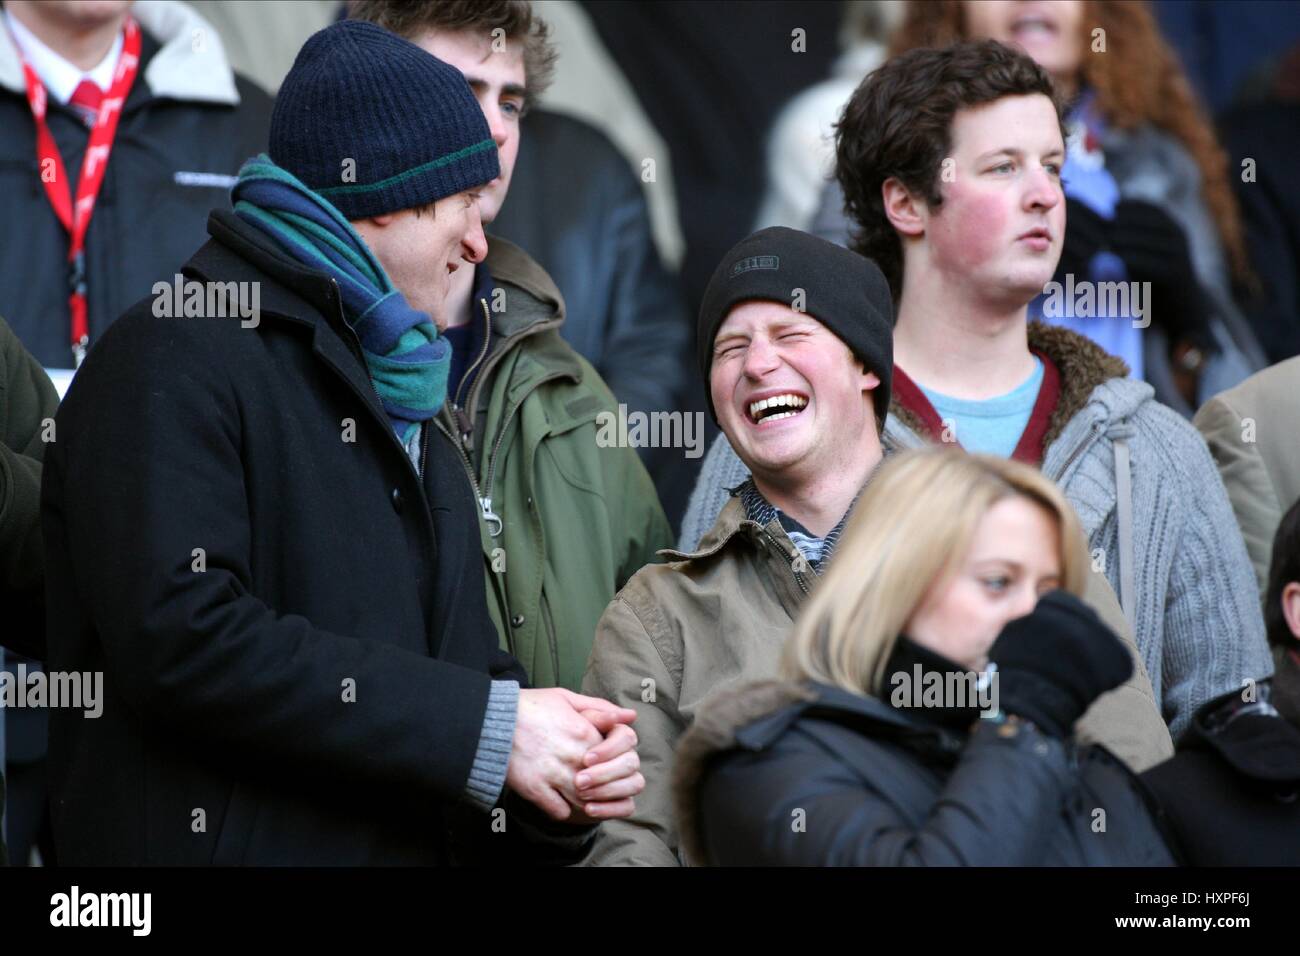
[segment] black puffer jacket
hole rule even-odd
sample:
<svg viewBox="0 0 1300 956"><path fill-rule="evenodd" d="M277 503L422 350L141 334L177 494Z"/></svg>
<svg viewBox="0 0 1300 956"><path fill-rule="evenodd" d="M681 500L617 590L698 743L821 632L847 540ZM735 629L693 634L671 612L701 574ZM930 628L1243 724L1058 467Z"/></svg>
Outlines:
<svg viewBox="0 0 1300 956"><path fill-rule="evenodd" d="M714 865L1111 865L1166 866L1173 861L1134 777L1117 759L1098 746L1081 748L1044 735L1029 725L980 723L967 739L879 701L825 685L763 682L721 694L700 716L679 748L674 784L684 848L690 862Z"/></svg>
<svg viewBox="0 0 1300 956"><path fill-rule="evenodd" d="M205 241L205 225L211 208L228 205L230 182L244 160L265 150L272 100L264 91L231 71L216 43L195 42L210 28L182 3L139 4L133 11L143 31L140 70L126 100L85 241L89 333L92 346L111 323L133 303L150 294L154 281L171 279L192 252ZM28 350L47 368L72 367L67 275L68 236L52 209L40 179L33 120L25 96L20 61L9 32L0 26L0 221L6 236L0 244L0 311ZM70 177L80 171L88 139L87 129L71 109L52 100L47 120Z"/></svg>

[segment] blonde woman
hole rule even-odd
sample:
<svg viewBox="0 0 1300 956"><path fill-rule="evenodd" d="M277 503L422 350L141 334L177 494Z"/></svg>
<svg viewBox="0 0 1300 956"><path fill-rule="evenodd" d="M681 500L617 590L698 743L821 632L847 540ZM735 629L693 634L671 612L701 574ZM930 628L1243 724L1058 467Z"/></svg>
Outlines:
<svg viewBox="0 0 1300 956"><path fill-rule="evenodd" d="M675 789L684 847L691 862L719 865L1163 865L1173 862L1132 774L1104 748L1076 745L1072 727L1095 698L1125 681L1133 665L1120 642L1080 600L1087 560L1077 517L1058 489L1034 469L1012 461L940 447L901 453L882 465L853 512L833 564L802 614L784 656L785 681L753 684L719 697L703 711L679 749Z"/></svg>

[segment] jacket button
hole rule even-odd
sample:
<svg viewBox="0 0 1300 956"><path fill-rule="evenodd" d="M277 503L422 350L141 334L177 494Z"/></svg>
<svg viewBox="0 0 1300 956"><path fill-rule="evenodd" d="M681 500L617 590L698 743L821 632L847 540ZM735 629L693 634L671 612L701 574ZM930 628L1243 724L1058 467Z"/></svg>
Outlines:
<svg viewBox="0 0 1300 956"><path fill-rule="evenodd" d="M516 628L520 627L524 624L525 620L524 616L521 614L515 614L511 620L511 625Z"/></svg>
<svg viewBox="0 0 1300 956"><path fill-rule="evenodd" d="M404 505L404 497L398 488L393 488L390 495L390 500L394 510L398 514L402 513Z"/></svg>

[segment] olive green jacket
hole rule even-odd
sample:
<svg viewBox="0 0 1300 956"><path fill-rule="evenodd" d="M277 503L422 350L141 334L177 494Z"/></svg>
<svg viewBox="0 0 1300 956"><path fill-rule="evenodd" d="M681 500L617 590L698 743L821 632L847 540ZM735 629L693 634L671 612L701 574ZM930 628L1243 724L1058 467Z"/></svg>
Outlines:
<svg viewBox="0 0 1300 956"><path fill-rule="evenodd" d="M593 367L564 342L558 331L565 317L562 296L545 271L517 246L492 236L486 264L494 283L493 296L473 302L476 314L490 330L468 388L450 396L436 423L458 443L480 507L480 525L489 608L504 647L523 663L534 686L580 687L598 618L618 590L642 566L657 560L655 551L672 543L672 534L653 484L633 447L604 447L597 441L602 412L617 416L618 403Z"/></svg>

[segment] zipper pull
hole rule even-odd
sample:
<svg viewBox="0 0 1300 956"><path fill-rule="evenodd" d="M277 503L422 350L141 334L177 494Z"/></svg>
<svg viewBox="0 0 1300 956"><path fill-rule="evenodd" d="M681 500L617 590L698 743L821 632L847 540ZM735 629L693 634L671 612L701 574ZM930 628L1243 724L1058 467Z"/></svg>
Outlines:
<svg viewBox="0 0 1300 956"><path fill-rule="evenodd" d="M490 497L483 497L479 499L482 508L484 520L488 523L490 537L495 538L499 536L503 527L502 519L492 511L492 502Z"/></svg>
<svg viewBox="0 0 1300 956"><path fill-rule="evenodd" d="M453 414L465 445L472 451L473 447L473 439L472 426L467 412L458 405L452 404Z"/></svg>

